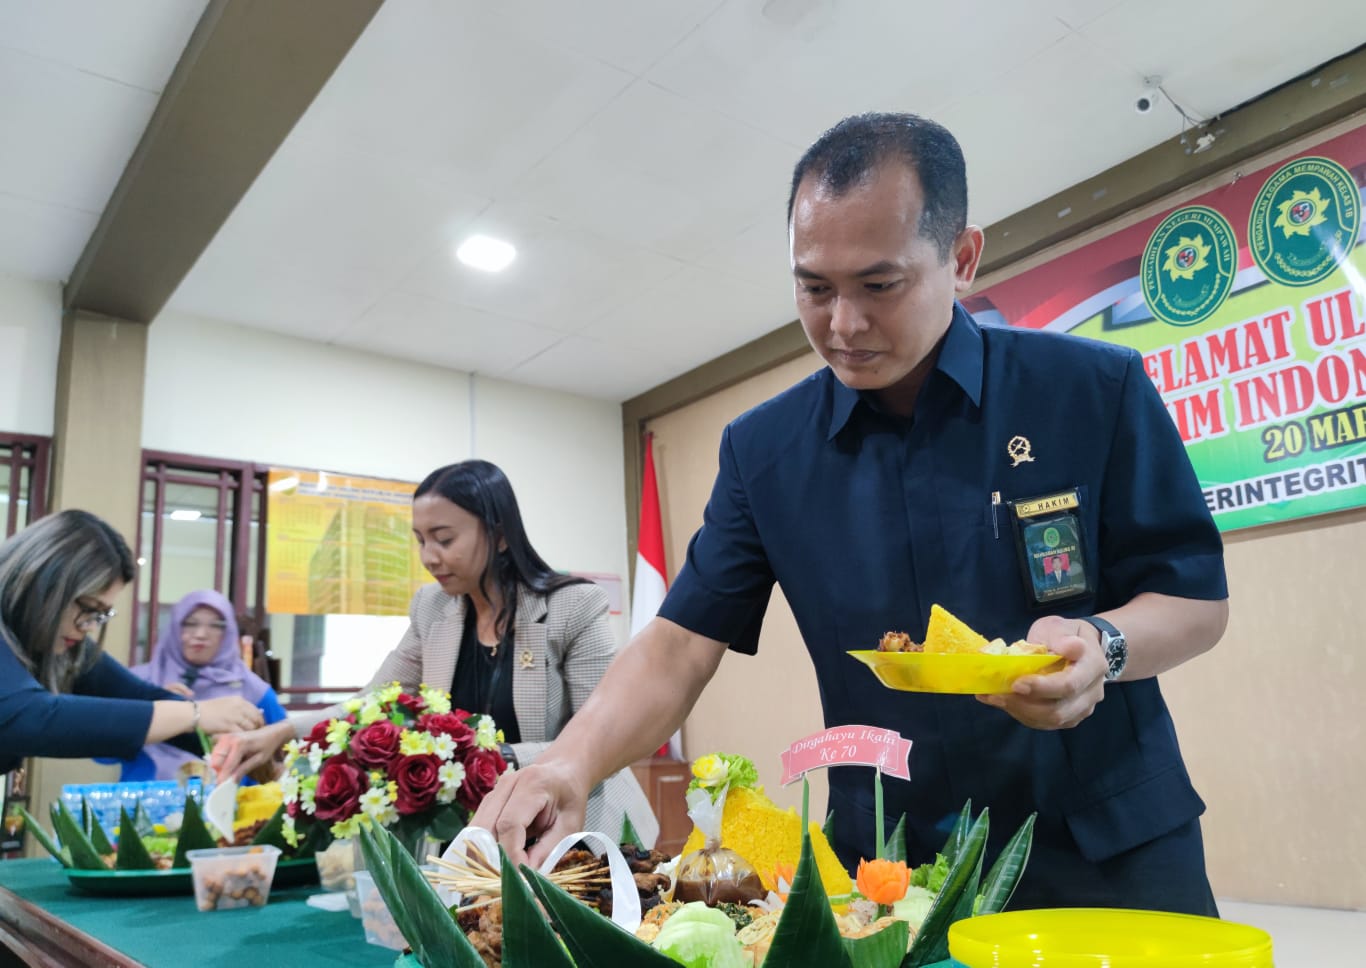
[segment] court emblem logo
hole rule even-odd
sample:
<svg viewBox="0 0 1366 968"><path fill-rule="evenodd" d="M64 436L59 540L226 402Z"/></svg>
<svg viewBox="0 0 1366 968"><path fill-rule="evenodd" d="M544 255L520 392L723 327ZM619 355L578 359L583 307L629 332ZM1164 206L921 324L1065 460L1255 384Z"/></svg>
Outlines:
<svg viewBox="0 0 1366 968"><path fill-rule="evenodd" d="M1237 242L1231 225L1219 212L1204 206L1187 206L1171 213L1157 226L1144 249L1140 264L1140 284L1145 302L1155 318L1176 326L1193 326L1207 319L1219 309L1230 293L1237 267Z"/></svg>
<svg viewBox="0 0 1366 968"><path fill-rule="evenodd" d="M1018 435L1011 438L1007 444L1007 453L1012 461L1011 468L1017 467L1023 462L1032 462L1036 459L1031 454L1032 446L1028 438Z"/></svg>
<svg viewBox="0 0 1366 968"><path fill-rule="evenodd" d="M1273 172L1255 198L1249 220L1248 246L1256 263L1268 280L1296 288L1315 284L1330 275L1354 248L1361 225L1361 193L1349 172L1333 160L1322 157L1306 157L1290 161Z"/></svg>

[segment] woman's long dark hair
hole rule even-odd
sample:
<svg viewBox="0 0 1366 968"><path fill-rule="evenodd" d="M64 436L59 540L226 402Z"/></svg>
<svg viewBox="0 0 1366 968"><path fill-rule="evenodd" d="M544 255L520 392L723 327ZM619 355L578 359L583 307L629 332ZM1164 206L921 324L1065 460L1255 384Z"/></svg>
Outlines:
<svg viewBox="0 0 1366 968"><path fill-rule="evenodd" d="M522 585L543 596L567 585L585 583L584 579L558 573L535 551L526 534L516 497L508 478L498 466L484 460L467 460L432 471L416 488L414 500L430 493L439 495L476 517L483 526L488 552L486 565L480 577L480 591L488 600L491 583L502 597L496 623L500 636L510 634L516 612L518 589Z"/></svg>
<svg viewBox="0 0 1366 968"><path fill-rule="evenodd" d="M134 559L126 542L108 523L86 511L70 509L40 519L0 544L0 637L37 681L52 692L67 692L75 679L99 657L99 643L87 636L81 646L58 656L53 650L68 606L82 597L99 594L116 582L128 583L134 578Z"/></svg>

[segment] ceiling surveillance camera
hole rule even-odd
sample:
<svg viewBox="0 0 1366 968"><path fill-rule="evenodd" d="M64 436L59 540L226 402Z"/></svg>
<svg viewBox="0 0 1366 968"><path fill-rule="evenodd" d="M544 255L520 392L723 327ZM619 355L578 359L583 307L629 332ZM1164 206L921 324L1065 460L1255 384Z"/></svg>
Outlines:
<svg viewBox="0 0 1366 968"><path fill-rule="evenodd" d="M1157 104L1160 91L1161 77L1150 75L1143 78L1143 89L1134 102L1135 112L1141 115L1150 113Z"/></svg>

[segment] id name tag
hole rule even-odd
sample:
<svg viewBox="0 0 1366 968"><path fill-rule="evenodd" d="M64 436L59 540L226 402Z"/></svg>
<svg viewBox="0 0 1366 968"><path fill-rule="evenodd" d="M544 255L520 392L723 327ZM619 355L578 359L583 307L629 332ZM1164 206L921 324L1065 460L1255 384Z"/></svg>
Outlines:
<svg viewBox="0 0 1366 968"><path fill-rule="evenodd" d="M1094 587L1092 572L1085 556L1085 543L1081 517L1081 497L1079 488L1008 502L1020 570L1024 585L1034 607L1040 607L1092 594Z"/></svg>

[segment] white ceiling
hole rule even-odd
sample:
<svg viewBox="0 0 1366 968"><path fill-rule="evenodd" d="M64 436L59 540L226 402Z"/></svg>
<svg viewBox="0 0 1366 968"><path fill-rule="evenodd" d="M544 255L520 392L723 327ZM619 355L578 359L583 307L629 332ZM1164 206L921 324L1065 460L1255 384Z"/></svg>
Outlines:
<svg viewBox="0 0 1366 968"><path fill-rule="evenodd" d="M1312 21L1334 29L1293 29L1283 3L1264 0L967 0L954 4L875 0L389 0L172 298L169 308L300 337L611 400L626 399L792 320L784 219L787 177L802 148L840 116L866 110L913 110L941 121L958 135L968 158L973 220L987 225L1174 136L1182 121L1168 103L1142 117L1132 109L1145 75L1161 75L1165 89L1192 114L1208 116L1230 108L1361 44L1360 0L1318 0ZM46 279L65 279L89 236L205 3L201 0L0 0L0 271ZM483 275L452 260L454 245L476 230L512 241L520 256L504 274Z"/></svg>

